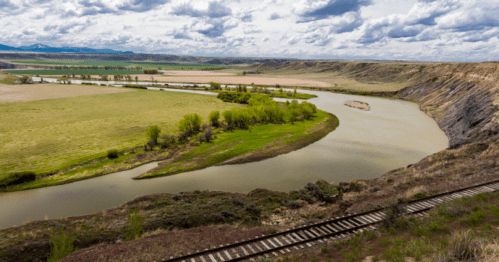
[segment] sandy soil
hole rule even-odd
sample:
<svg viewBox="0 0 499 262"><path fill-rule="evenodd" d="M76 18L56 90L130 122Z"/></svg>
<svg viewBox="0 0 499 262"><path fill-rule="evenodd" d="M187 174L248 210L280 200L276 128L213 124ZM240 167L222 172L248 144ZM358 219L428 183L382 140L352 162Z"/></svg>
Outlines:
<svg viewBox="0 0 499 262"><path fill-rule="evenodd" d="M368 103L357 101L348 101L344 103L344 105L355 108L366 111L370 111L370 105Z"/></svg>
<svg viewBox="0 0 499 262"><path fill-rule="evenodd" d="M87 95L102 94L117 93L135 91L135 90L115 88L95 86L75 85L47 84L33 84L31 85L0 85L0 103L4 103L26 101L40 100L49 99L80 96Z"/></svg>
<svg viewBox="0 0 499 262"><path fill-rule="evenodd" d="M172 76L232 76L237 75L234 73L225 73L217 71L209 71L189 70L160 70L161 73L162 71L165 75Z"/></svg>
<svg viewBox="0 0 499 262"><path fill-rule="evenodd" d="M281 78L257 77L218 76L175 76L169 77L154 75L137 75L133 75L133 77L138 76L140 81L151 81L151 77L158 81L171 82L203 83L208 83L211 81L224 84L242 84L249 85L253 83L257 85L274 85L278 84L284 86L302 86L325 87L331 87L332 85L328 83L318 81L301 79Z"/></svg>

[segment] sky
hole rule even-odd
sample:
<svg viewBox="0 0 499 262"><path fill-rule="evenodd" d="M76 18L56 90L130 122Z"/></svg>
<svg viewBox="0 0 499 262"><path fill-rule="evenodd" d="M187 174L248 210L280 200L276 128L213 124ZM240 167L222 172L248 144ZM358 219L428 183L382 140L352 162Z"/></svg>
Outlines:
<svg viewBox="0 0 499 262"><path fill-rule="evenodd" d="M229 57L261 57L315 59L355 59L436 61L499 61L499 0L289 0L273 0L251 1L236 0L204 1L164 0L0 0L0 44L18 47L39 43L55 47L69 46L76 47L104 48L141 53Z"/></svg>

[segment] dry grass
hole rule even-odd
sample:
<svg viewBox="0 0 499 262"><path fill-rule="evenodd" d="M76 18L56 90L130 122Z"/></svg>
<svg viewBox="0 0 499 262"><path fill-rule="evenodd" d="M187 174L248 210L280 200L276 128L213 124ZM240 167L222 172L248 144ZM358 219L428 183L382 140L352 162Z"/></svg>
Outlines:
<svg viewBox="0 0 499 262"><path fill-rule="evenodd" d="M11 103L0 103L0 122L9 124L0 126L0 176L12 172L23 170L32 170L36 172L48 172L72 164L77 164L96 157L105 155L108 149L121 149L133 147L145 142L145 129L152 125L159 125L164 132L173 132L177 129L176 124L185 114L197 113L206 119L209 113L214 110L221 111L240 106L236 104L224 103L215 97L203 95L181 93L140 90L140 91L98 95L92 95L45 100ZM77 89L88 90L86 86L70 86ZM109 88L108 90L122 90Z"/></svg>
<svg viewBox="0 0 499 262"><path fill-rule="evenodd" d="M29 101L49 99L80 96L86 95L105 94L128 92L136 90L116 88L96 86L76 85L46 84L20 85L0 85L0 103L4 103L25 101Z"/></svg>

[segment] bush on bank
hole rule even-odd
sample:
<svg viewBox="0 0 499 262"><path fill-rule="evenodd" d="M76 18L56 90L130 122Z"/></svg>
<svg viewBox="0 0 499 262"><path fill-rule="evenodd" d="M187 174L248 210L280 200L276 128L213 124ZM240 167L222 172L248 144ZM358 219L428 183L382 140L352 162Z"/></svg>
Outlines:
<svg viewBox="0 0 499 262"><path fill-rule="evenodd" d="M264 124L283 124L288 122L293 124L296 121L302 121L311 119L317 112L316 106L305 101L301 103L295 100L284 104L276 102L270 97L265 95L244 93L228 92L221 92L217 97L222 100L228 102L234 102L244 104L248 104L248 107L231 109L223 112L215 111L211 112L209 116L209 124L203 124L202 117L197 114L187 114L177 125L179 133L176 135L160 135L159 131L153 139L149 134L147 137L149 142L143 148L152 150L157 144L163 149L173 146L176 142L181 143L188 141L190 137L194 136L203 131L197 138L200 143L209 142L214 138L212 128L222 128L223 131L233 131L235 128L246 129L253 125ZM223 120L219 121L222 114ZM157 141L160 136L162 141Z"/></svg>
<svg viewBox="0 0 499 262"><path fill-rule="evenodd" d="M36 176L35 172L29 171L25 171L21 172L18 172L10 174L5 177L0 179L0 188L8 187L9 186L16 185L24 183L35 180Z"/></svg>

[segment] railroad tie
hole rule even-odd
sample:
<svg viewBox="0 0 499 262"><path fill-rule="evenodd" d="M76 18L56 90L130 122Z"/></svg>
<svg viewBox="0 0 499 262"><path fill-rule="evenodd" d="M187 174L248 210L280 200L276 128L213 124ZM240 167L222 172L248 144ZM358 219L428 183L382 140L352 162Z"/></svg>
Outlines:
<svg viewBox="0 0 499 262"><path fill-rule="evenodd" d="M232 258L228 251L226 250L224 250L225 255L227 256L229 260L232 260Z"/></svg>
<svg viewBox="0 0 499 262"><path fill-rule="evenodd" d="M225 260L222 255L218 252L214 253L219 257L222 262L225 261Z"/></svg>
<svg viewBox="0 0 499 262"><path fill-rule="evenodd" d="M260 241L260 242L267 250L271 249L264 241Z"/></svg>
<svg viewBox="0 0 499 262"><path fill-rule="evenodd" d="M246 256L249 256L249 254L243 246L240 247L243 252Z"/></svg>

